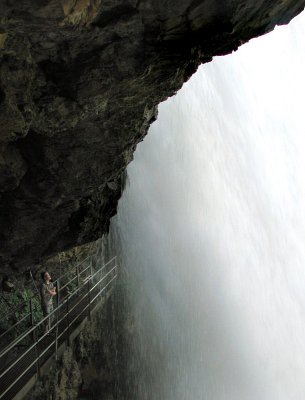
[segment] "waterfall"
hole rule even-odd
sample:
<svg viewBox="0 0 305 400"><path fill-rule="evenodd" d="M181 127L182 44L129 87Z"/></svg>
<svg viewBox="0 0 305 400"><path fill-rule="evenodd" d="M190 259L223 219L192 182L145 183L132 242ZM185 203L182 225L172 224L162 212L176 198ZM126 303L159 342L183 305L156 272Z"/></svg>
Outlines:
<svg viewBox="0 0 305 400"><path fill-rule="evenodd" d="M119 205L118 215L112 222L112 232L118 232L115 241L120 250L130 310L127 335L129 384L126 399L141 400L297 400L304 398L305 388L305 132L304 126L305 82L304 74L305 60L304 42L305 34L305 19L303 13L290 24L245 45L232 55L214 59L212 63L203 65L176 95L159 106L159 116L143 143L139 145L128 171L129 182Z"/></svg>

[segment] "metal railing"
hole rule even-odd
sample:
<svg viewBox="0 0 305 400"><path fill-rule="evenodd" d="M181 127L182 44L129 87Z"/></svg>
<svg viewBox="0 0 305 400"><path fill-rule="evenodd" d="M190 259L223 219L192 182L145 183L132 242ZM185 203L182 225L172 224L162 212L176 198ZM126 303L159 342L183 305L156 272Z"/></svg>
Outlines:
<svg viewBox="0 0 305 400"><path fill-rule="evenodd" d="M56 288L57 293L55 301L57 306L69 296L73 292L73 288L79 287L85 279L86 280L91 275L93 270L92 256L88 256L76 264L76 266L63 274L53 282ZM7 342L12 340L13 335L17 336L21 335L19 331L28 327L30 321L31 326L35 320L35 306L37 307L37 296L33 295L28 300L22 301L14 306L11 310L2 317L3 320L16 319L15 313L20 314L19 319L14 324L4 331L0 333L0 351ZM81 268L82 266L89 259L89 265L84 268ZM41 309L40 304L38 305L39 309ZM34 288L37 289L36 283ZM73 277L69 279L69 275ZM40 297L40 293L38 293L38 297ZM39 299L38 303L40 303Z"/></svg>
<svg viewBox="0 0 305 400"><path fill-rule="evenodd" d="M117 268L116 257L114 257L97 270L93 272L92 263L82 270L79 269L80 265L77 266L77 272L76 277L74 277L60 287L61 278L55 282L58 289L57 296L57 304L53 311L36 324L34 324L33 313L33 304L30 300L30 311L23 317L30 319L30 326L22 333L4 348L0 352L0 399L5 400L13 398L30 379L34 375L40 376L41 370L41 366L52 356L58 357L58 349L65 341L69 346L70 342L70 335L85 318L90 316L91 312L99 302L101 296L108 293L109 288L117 276ZM77 278L77 286L73 292L65 293L64 289ZM59 295L64 293L63 298Z"/></svg>

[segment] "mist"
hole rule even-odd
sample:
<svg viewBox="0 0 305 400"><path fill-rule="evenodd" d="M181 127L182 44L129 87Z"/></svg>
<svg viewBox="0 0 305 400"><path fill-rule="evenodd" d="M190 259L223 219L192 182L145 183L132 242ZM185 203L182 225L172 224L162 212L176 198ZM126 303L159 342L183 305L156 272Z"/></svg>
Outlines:
<svg viewBox="0 0 305 400"><path fill-rule="evenodd" d="M305 125L304 117L305 91L305 17L302 13L287 26L276 28L274 32L245 44L233 55L215 58L210 64L204 64L176 95L160 105L158 119L151 127L148 135L138 147L128 171L129 182L120 203L117 217L113 220L112 229L119 232L122 266L128 273L127 277L133 322L130 337L130 357L129 364L131 379L129 398L135 400L301 400L305 392Z"/></svg>

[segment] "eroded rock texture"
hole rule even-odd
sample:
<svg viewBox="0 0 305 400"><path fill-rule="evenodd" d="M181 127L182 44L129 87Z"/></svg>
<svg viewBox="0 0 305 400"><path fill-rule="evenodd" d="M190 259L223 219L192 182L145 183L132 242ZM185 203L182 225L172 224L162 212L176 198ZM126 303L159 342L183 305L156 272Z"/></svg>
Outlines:
<svg viewBox="0 0 305 400"><path fill-rule="evenodd" d="M108 228L110 217L115 213L117 202L121 194L125 167L130 162L136 145L145 135L150 124L156 117L156 106L179 89L201 63L209 61L215 55L227 54L251 38L272 30L276 24L286 23L303 9L305 0L58 0L0 0L0 227L0 263L3 270L20 270L56 252L100 237Z"/></svg>

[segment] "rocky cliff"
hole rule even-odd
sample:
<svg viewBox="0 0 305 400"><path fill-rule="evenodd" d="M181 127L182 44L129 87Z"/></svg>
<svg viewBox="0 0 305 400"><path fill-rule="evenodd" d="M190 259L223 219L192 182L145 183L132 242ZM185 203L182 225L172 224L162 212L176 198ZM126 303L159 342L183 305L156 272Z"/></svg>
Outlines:
<svg viewBox="0 0 305 400"><path fill-rule="evenodd" d="M121 194L126 166L130 162L137 143L143 139L151 122L156 118L156 108L159 103L175 93L201 63L210 61L214 55L222 55L232 52L251 38L272 30L276 24L286 24L304 8L305 0L55 0L0 0L0 244L0 261L2 271L21 270L54 253L95 239L107 231L110 218L115 212Z"/></svg>

